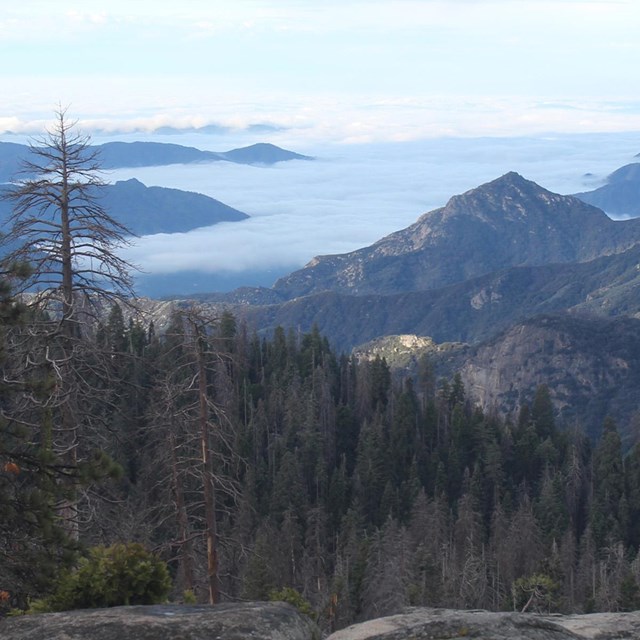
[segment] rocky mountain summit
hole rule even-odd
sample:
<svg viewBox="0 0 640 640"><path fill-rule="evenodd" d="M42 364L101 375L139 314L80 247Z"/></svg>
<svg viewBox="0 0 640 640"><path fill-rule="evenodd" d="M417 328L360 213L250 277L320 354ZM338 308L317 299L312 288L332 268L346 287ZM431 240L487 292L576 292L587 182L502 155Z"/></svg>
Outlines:
<svg viewBox="0 0 640 640"><path fill-rule="evenodd" d="M278 281L273 288L282 295L291 298L327 291L356 295L371 294L393 294L401 292L431 290L510 267L587 261L602 256L624 251L640 241L640 220L614 222L602 211L576 198L553 193L511 171L500 178L450 199L446 206L422 215L417 222L405 229L391 234L370 246L347 254L317 257L303 268Z"/></svg>

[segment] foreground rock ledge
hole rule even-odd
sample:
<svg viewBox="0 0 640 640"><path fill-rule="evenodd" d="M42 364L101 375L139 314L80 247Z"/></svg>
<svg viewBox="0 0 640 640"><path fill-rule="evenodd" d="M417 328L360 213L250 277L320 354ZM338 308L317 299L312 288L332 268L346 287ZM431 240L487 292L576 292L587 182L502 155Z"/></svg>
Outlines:
<svg viewBox="0 0 640 640"><path fill-rule="evenodd" d="M443 640L457 638L469 638L489 640L606 640L640 639L640 612L620 613L604 613L562 616L479 611L464 611L441 609L411 609L402 614L376 619L335 632L326 640Z"/></svg>
<svg viewBox="0 0 640 640"><path fill-rule="evenodd" d="M318 640L320 636L318 629L309 618L300 614L293 606L283 603L226 603L214 606L204 606L161 605L120 607L32 615L0 620L0 639L5 640L248 640Z"/></svg>

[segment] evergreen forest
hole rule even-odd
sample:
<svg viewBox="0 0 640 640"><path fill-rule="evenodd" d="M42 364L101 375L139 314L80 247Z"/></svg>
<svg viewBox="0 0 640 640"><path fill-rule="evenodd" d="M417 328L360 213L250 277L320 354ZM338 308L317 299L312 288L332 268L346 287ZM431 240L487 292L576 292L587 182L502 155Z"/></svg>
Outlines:
<svg viewBox="0 0 640 640"><path fill-rule="evenodd" d="M416 606L569 612L614 611L640 609L640 443L624 451L616 423L606 419L597 441L588 440L579 424L556 425L549 387L540 385L532 402L509 420L483 411L468 401L460 377L438 380L426 357L414 377L394 377L384 358L362 359L336 352L316 328L307 334L279 327L270 335L259 335L227 311L213 317L189 302L177 307L162 333L137 310L129 289L128 267L113 251L120 230L93 201L92 163L62 113L35 173L52 179L21 182L12 194L17 205L9 245L16 248L3 263L0 306L0 611L29 608L34 600L49 595L83 556L115 543L138 543L168 564L172 601L216 602L286 598L309 610L326 632Z"/></svg>
<svg viewBox="0 0 640 640"><path fill-rule="evenodd" d="M207 602L210 585L207 538L214 535L216 600L268 599L275 590L294 589L309 602L327 630L398 611L408 605L521 610L536 589L530 608L558 611L625 610L638 607L640 575L640 445L624 454L615 423L607 420L598 443L589 442L578 427L558 429L547 389L543 385L513 423L487 414L469 404L459 379L436 381L426 360L415 379L393 379L384 359L357 362L349 356L335 354L317 330L303 336L278 328L271 338L257 337L226 313L213 322L190 308L176 313L163 336L138 321L125 322L121 308L115 304L104 324L95 327L83 366L88 389L82 407L88 417L74 468L65 463L53 440L56 407L47 408L47 378L41 372L23 372L33 398L26 402L24 391L4 392L4 412L20 418L2 423L1 530L2 589L17 607L50 588L58 572L82 547L128 541L141 542L169 563L177 601L186 591ZM29 331L29 322L14 323L5 300L3 365L6 379L23 367L20 336ZM77 531L60 518L60 500L68 500L73 491Z"/></svg>

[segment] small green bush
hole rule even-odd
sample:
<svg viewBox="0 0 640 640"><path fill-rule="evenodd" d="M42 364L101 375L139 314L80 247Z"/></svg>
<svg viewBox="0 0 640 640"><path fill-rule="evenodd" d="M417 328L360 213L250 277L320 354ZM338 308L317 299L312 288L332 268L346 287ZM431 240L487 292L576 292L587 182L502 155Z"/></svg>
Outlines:
<svg viewBox="0 0 640 640"><path fill-rule="evenodd" d="M299 612L315 620L317 616L311 605L296 589L289 587L285 587L280 590L273 590L269 592L269 600L275 602L284 602L292 605L297 608Z"/></svg>
<svg viewBox="0 0 640 640"><path fill-rule="evenodd" d="M100 546L91 549L87 558L83 558L76 569L61 576L53 594L46 599L33 602L29 612L58 611L87 608L103 608L124 605L139 605L160 603L165 601L171 588L171 580L165 563L154 556L139 543L116 544L109 547Z"/></svg>

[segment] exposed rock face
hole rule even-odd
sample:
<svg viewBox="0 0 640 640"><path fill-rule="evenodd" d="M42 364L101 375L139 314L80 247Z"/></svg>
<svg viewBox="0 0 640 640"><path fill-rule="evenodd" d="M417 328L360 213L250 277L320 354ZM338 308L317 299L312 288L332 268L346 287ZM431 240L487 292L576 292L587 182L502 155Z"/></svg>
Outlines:
<svg viewBox="0 0 640 640"><path fill-rule="evenodd" d="M600 210L574 197L554 194L512 172L498 179L450 199L446 206L423 215L412 226L387 236L370 246L351 253L314 258L307 266L278 281L273 288L290 298L326 291L356 294L387 294L434 289L513 266L586 261L626 250L640 239L640 222L633 220L614 222Z"/></svg>
<svg viewBox="0 0 640 640"><path fill-rule="evenodd" d="M574 640L579 639L616 640L640 638L640 612L610 614L610 613L568 616L489 612L485 611L461 611L438 609L414 609L405 613L362 623L334 633L326 640L441 640L453 638L473 638L485 640Z"/></svg>
<svg viewBox="0 0 640 640"><path fill-rule="evenodd" d="M321 634L308 617L304 616L291 606L283 603L252 603L234 604L227 603L214 606L190 606L166 605L140 606L31 615L0 621L0 637L4 640L246 640L318 640Z"/></svg>
<svg viewBox="0 0 640 640"><path fill-rule="evenodd" d="M568 423L576 419L595 435L607 415L613 416L622 424L626 424L637 410L637 381L640 374L640 320L632 318L601 319L564 314L533 318L512 328L464 355L464 360L458 367L469 396L488 410L497 410L503 414L515 414L523 401L530 402L537 386L544 383L550 387L555 408Z"/></svg>

